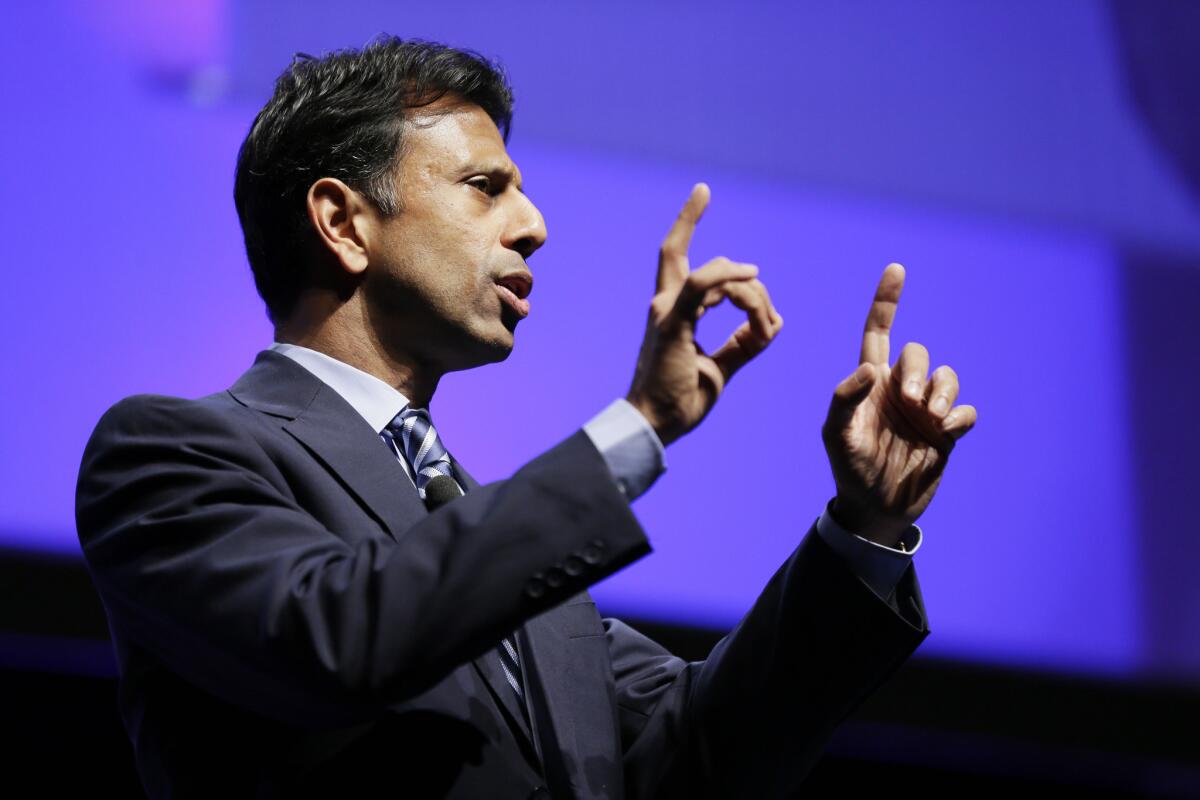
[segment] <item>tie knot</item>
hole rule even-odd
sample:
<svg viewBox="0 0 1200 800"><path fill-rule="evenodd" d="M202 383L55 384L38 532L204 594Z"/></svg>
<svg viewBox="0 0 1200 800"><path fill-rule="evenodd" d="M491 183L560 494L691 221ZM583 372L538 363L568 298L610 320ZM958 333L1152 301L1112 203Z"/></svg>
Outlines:
<svg viewBox="0 0 1200 800"><path fill-rule="evenodd" d="M441 443L427 410L405 406L386 427L386 434L395 441L400 451L412 467L418 489L422 491L429 480L438 475L454 476L447 451Z"/></svg>
<svg viewBox="0 0 1200 800"><path fill-rule="evenodd" d="M387 429L398 435L405 429L411 430L412 426L419 424L431 426L431 419L427 410L414 408L406 404L387 425Z"/></svg>

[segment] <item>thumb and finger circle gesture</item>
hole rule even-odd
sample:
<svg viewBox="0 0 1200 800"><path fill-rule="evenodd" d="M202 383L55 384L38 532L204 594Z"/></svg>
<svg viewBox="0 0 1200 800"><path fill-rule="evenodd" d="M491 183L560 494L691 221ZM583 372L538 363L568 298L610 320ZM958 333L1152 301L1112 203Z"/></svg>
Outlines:
<svg viewBox="0 0 1200 800"><path fill-rule="evenodd" d="M765 286L757 279L758 267L722 258L713 259L694 271L690 269L688 251L694 230L710 199L709 186L700 182L694 188L664 240L660 249L655 296L651 303L645 336L627 400L645 416L665 445L693 429L707 415L732 375L766 348L782 328L783 320L773 306ZM727 299L748 317L713 354L706 354L695 340L696 327L705 310Z"/></svg>

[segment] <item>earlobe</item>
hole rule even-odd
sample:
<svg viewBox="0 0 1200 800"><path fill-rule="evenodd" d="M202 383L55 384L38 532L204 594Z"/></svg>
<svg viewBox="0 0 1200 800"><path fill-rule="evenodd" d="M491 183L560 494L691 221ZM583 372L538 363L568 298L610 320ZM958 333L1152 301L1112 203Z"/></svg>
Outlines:
<svg viewBox="0 0 1200 800"><path fill-rule="evenodd" d="M320 243L326 247L348 273L361 274L367 266L366 228L364 214L366 205L360 195L341 181L334 178L321 178L310 187L306 199L308 217Z"/></svg>

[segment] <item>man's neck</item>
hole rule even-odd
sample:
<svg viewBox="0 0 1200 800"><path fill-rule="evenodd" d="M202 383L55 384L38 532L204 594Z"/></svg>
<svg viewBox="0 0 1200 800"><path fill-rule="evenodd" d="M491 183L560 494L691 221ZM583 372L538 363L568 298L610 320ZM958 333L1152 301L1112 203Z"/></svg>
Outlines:
<svg viewBox="0 0 1200 800"><path fill-rule="evenodd" d="M275 342L298 345L322 353L376 377L393 387L410 400L411 406L418 408L428 408L441 376L406 357L397 358L388 354L379 343L323 329L299 333L277 325L275 332Z"/></svg>

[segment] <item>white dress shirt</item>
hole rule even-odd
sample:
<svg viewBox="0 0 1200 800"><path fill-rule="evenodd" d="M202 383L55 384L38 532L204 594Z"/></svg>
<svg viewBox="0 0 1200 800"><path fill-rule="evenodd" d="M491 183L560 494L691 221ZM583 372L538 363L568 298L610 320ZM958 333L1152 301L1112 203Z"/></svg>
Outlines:
<svg viewBox="0 0 1200 800"><path fill-rule="evenodd" d="M630 502L648 489L666 468L664 447L648 421L625 399L617 399L582 427L604 459L619 488ZM318 351L292 344L274 342L269 349L292 359L334 390L355 409L377 433L381 433L392 419L410 403L402 393L378 378ZM902 549L887 548L845 530L830 516L828 504L817 521L817 531L824 541L847 562L858 577L881 599L888 601L922 541L922 534L918 526L912 525L901 539ZM407 459L399 458L411 480L413 476Z"/></svg>

